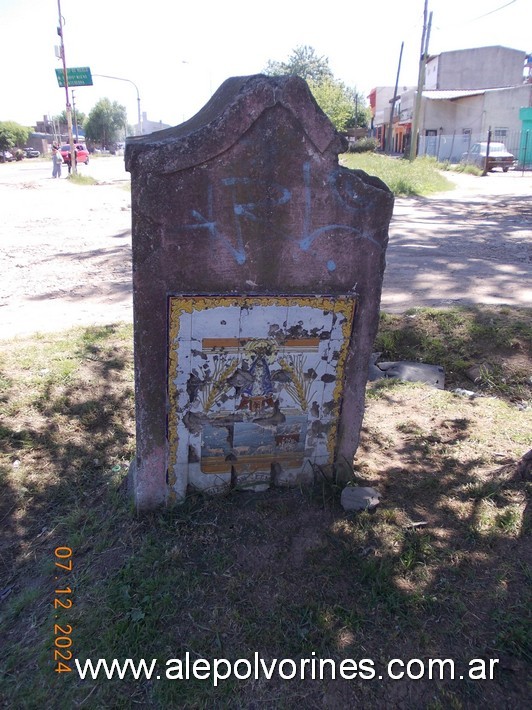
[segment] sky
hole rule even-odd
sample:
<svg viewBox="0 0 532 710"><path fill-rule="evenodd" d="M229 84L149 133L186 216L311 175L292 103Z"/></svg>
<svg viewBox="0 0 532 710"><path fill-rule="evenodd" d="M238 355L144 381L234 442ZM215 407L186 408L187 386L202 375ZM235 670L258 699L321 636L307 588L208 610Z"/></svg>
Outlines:
<svg viewBox="0 0 532 710"><path fill-rule="evenodd" d="M196 114L223 81L231 76L261 73L269 60L286 61L294 48L304 45L312 46L318 55L327 57L334 76L366 95L375 86L394 86L402 41L404 45L399 86L416 86L417 81L423 19L424 0L331 1L271 0L259 4L250 0L204 0L181 2L162 0L134 3L129 0L60 0L64 29L65 56L68 67L90 67L95 85L75 88L75 107L87 115L101 97L125 105L130 125L137 123L138 101L149 120L176 125ZM58 0L0 0L0 120L12 120L31 127L45 115L56 115L65 109L65 90L58 87L55 69L62 67L53 50L58 43ZM428 0L428 10L433 12L429 54L481 46L500 45L532 53L532 0ZM97 74L120 78L104 79Z"/></svg>

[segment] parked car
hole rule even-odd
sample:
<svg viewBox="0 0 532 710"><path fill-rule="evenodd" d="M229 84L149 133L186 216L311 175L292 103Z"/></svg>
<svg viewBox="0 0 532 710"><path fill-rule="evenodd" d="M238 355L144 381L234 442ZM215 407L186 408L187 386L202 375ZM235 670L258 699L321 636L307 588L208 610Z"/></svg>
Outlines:
<svg viewBox="0 0 532 710"><path fill-rule="evenodd" d="M0 162L11 162L15 160L15 158L13 154L9 151L5 150L6 151L0 151Z"/></svg>
<svg viewBox="0 0 532 710"><path fill-rule="evenodd" d="M497 167L502 168L503 172L507 172L515 163L515 157L507 149L504 143L496 142L491 142L489 146L489 152L487 170L490 171ZM487 142L480 142L472 145L468 151L462 155L462 162L474 165L481 169L484 169L486 159L487 147Z"/></svg>
<svg viewBox="0 0 532 710"><path fill-rule="evenodd" d="M30 147L26 147L24 150L26 158L35 158L40 157L40 151Z"/></svg>
<svg viewBox="0 0 532 710"><path fill-rule="evenodd" d="M78 164L81 163L89 164L89 153L85 145L78 143L74 145L76 153L76 160ZM64 161L68 163L69 161L70 149L70 145L66 144L61 146L60 151Z"/></svg>

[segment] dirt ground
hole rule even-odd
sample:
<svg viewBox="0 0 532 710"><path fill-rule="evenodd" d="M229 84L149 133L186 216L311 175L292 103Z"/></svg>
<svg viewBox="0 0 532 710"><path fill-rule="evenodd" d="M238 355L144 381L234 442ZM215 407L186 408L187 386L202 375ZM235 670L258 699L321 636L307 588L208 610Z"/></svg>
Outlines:
<svg viewBox="0 0 532 710"><path fill-rule="evenodd" d="M50 161L38 160L0 165L0 201L3 209L0 225L0 338L57 330L76 325L103 324L131 320L131 204L128 178L122 157L94 158L88 166L80 166L80 174L94 176L98 185L75 185L64 179L52 180ZM532 216L532 174L493 172L484 178L447 172L456 189L427 198L397 199L391 228L381 309L400 313L414 306L439 306L463 304L532 304L532 249L530 240Z"/></svg>
<svg viewBox="0 0 532 710"><path fill-rule="evenodd" d="M169 516L135 520L125 493L124 476L135 446L130 344L110 328L95 341L70 338L66 350L59 333L43 341L6 341L13 336L83 325L131 321L131 218L129 180L121 158L99 158L79 170L99 180L97 185L83 186L52 179L48 161L0 165L0 332L5 409L0 467L6 481L0 503L5 539L0 545L0 577L4 571L8 614L3 629L12 669L6 675L6 705L34 707L36 696L51 705L59 690L73 706L115 707L117 696L143 707L186 706L182 697L162 696L162 684L64 685L41 661L50 651L51 579L47 563L57 545L76 547L75 643L77 653L111 657L167 656L168 649L191 648L207 659L222 640L225 657L241 657L242 648L258 648L265 657L310 655L310 648L335 657L374 658L379 668L390 658L451 658L463 669L472 658L500 659L494 681L448 680L393 681L247 685L230 699L243 707L304 706L310 708L528 708L528 627L531 551L525 481L516 475L515 462L531 447L532 410L523 397L509 402L476 383L466 385L483 396L473 397L416 385L372 386L368 393L363 431L355 462L355 483L376 487L384 498L374 515L346 516L324 483L315 495L275 490L249 498L246 493L213 500L169 523ZM515 172L482 178L450 174L458 189L429 198L396 200L383 294L383 310L401 312L413 306L469 304L532 305L530 235L532 176ZM500 382L517 368L530 375L531 352L523 333L510 337ZM493 358L496 343L489 342L489 353L478 347L480 329L470 329L477 339L471 353L480 365ZM143 627L127 621L132 612L141 612ZM198 706L199 691L191 690L189 706ZM186 685L173 684L169 693L189 692ZM194 599L194 606L175 605L175 599ZM420 316L401 319L419 323Z"/></svg>

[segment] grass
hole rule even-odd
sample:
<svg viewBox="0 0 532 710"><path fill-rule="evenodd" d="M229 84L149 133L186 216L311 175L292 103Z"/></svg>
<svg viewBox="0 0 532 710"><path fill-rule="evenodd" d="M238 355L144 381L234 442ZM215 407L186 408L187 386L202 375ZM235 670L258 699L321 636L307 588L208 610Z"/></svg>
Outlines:
<svg viewBox="0 0 532 710"><path fill-rule="evenodd" d="M479 176L483 176L483 170L474 165L465 163L455 163L451 164L447 162L439 164L440 169L445 170L451 170L455 172Z"/></svg>
<svg viewBox="0 0 532 710"><path fill-rule="evenodd" d="M210 499L192 495L182 507L136 517L125 489L126 468L134 452L132 328L109 325L0 343L0 460L2 540L0 544L3 699L6 707L37 709L56 706L100 708L149 708L354 707L460 708L526 706L526 666L531 660L529 534L526 504L530 484L515 477L513 464L530 446L531 412L514 393L472 384L491 396L472 399L414 384L383 381L369 387L364 429L355 464L354 482L379 488L384 500L375 513L345 514L338 503L338 490L319 479L312 489L237 493ZM431 357L456 348L457 362L490 361L496 344L502 374L508 369L503 353L518 353L530 372L530 310L480 308L414 312L414 318L382 317L378 342L388 344L387 356ZM372 659L383 680L301 679L227 679L215 687L207 680L165 680L164 665L168 659L252 658L256 650L268 664L275 658ZM76 672L56 674L54 657L54 624L70 625L75 659L158 659L159 680L80 680ZM501 658L494 681L388 680L384 671L390 658L452 658L462 672L472 658ZM73 548L73 570L58 572L54 551L59 545ZM71 587L72 609L53 609L57 585Z"/></svg>
<svg viewBox="0 0 532 710"><path fill-rule="evenodd" d="M418 158L413 162L403 159L392 158L374 153L362 153L358 154L343 154L340 161L342 165L349 168L362 170L381 179L396 196L419 196L428 195L437 192L453 189L452 185L441 172L441 168L435 159L426 157Z"/></svg>
<svg viewBox="0 0 532 710"><path fill-rule="evenodd" d="M67 179L73 183L79 185L94 185L99 184L97 180L91 176L86 175L82 175L78 172L77 174L69 174Z"/></svg>

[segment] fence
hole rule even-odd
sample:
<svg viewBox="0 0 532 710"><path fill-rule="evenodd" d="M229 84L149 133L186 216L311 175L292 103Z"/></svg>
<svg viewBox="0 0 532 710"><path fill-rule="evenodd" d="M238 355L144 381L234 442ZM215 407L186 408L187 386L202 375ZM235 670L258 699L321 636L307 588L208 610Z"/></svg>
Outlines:
<svg viewBox="0 0 532 710"><path fill-rule="evenodd" d="M469 134L455 133L451 135L440 135L420 136L418 151L418 156L426 155L436 157L440 162L458 163L467 159L472 146L479 142L487 142L488 137L487 132L483 134ZM532 131L509 131L502 135L492 131L491 142L500 142L504 143L508 151L516 157L516 166L520 168L532 168Z"/></svg>

